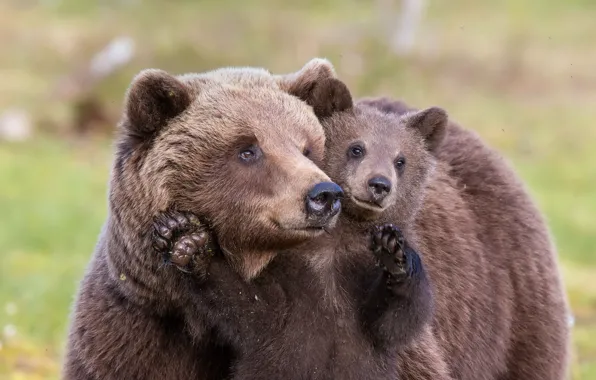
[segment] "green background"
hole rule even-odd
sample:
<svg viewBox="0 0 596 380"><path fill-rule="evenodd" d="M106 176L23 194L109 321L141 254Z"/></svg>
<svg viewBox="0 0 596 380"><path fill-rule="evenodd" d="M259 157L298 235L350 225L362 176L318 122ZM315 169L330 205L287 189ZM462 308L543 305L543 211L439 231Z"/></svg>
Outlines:
<svg viewBox="0 0 596 380"><path fill-rule="evenodd" d="M562 270L575 315L573 379L596 379L596 198L596 150L593 145L596 135L596 2L589 0L538 0L512 1L431 0L417 36L417 45L408 57L400 58L391 53L374 1L315 0L298 2L268 0L236 1L104 1L102 7L91 1L3 1L0 5L0 112L10 107L23 107L33 119L36 130L33 139L19 143L0 142L0 379L57 379L71 304L106 215L107 184L112 158L111 133L76 138L70 131L73 105L51 94L57 80L89 60L92 54L118 35L133 36L138 48L132 62L93 90L115 116L119 114L124 92L134 74L146 67L157 67L176 73L207 70L228 65L264 66L277 73L295 71L315 55L330 59L355 96L386 95L403 98L416 107L440 105L459 123L480 133L484 139L510 159L547 216L559 248Z"/></svg>

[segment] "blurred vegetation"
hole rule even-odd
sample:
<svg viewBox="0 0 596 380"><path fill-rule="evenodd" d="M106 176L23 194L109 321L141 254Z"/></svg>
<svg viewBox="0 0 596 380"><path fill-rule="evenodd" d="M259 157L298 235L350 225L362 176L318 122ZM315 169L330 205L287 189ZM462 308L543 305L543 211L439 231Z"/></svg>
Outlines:
<svg viewBox="0 0 596 380"><path fill-rule="evenodd" d="M536 0L491 2L466 0L430 1L413 53L406 58L397 58L389 50L374 2L358 0L325 0L294 2L277 0L145 1L32 1L3 0L0 5L0 113L8 107L23 107L32 116L36 130L33 139L19 143L0 142L0 379L57 379L71 304L106 214L107 185L112 153L110 134L75 139L69 131L74 115L73 105L51 94L56 80L86 61L115 36L130 35L137 45L135 58L124 69L101 83L94 92L115 116L119 114L124 92L133 75L143 68L156 67L175 73L207 70L222 66L239 65L264 66L277 73L295 71L314 56L328 57L356 96L392 95L420 107L443 105L454 119L475 130L512 161L549 219L559 249L563 272L576 319L574 331L574 379L596 379L596 217L596 151L594 147L596 111L596 2L589 0Z"/></svg>

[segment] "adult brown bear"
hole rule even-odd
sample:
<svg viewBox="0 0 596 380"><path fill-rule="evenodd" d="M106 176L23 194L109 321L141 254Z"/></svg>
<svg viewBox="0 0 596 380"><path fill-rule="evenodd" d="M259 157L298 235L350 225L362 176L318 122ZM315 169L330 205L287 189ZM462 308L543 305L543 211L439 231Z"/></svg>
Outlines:
<svg viewBox="0 0 596 380"><path fill-rule="evenodd" d="M234 257L232 264L236 272L247 278L254 276L271 257L270 251L295 245L322 234L320 227L332 227L339 207L337 199L340 189L302 152L307 142L315 158L323 154L324 133L312 110L301 101L281 91L270 74L264 70L243 68L222 70L176 77L159 70L145 70L134 79L128 91L111 180L109 198L109 214L87 272L82 282L73 313L64 367L64 379L163 379L220 378L229 372L229 362L219 358L232 355L226 344L219 344L214 332L206 328L204 338L194 343L184 322L187 299L194 285L178 271L163 265L152 249L151 228L154 216L169 208L177 207L208 215L227 247L242 246L244 255ZM237 157L249 149L256 135L269 158L258 167L244 165ZM312 191L328 196L320 204L324 209L314 213L304 207ZM195 326L206 323L195 316Z"/></svg>

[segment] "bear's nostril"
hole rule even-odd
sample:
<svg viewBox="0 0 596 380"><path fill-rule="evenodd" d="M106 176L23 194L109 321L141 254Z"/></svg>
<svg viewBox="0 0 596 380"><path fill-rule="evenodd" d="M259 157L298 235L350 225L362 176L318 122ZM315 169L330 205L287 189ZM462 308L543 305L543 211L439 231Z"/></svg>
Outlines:
<svg viewBox="0 0 596 380"><path fill-rule="evenodd" d="M332 182L324 182L316 185L310 190L308 194L308 198L314 201L314 200L331 201L343 196L343 191L340 186Z"/></svg>
<svg viewBox="0 0 596 380"><path fill-rule="evenodd" d="M332 182L324 182L316 185L308 192L306 199L306 207L308 214L316 216L327 217L335 215L339 210L340 204L339 200L343 195L343 191L340 186Z"/></svg>
<svg viewBox="0 0 596 380"><path fill-rule="evenodd" d="M375 200L380 200L387 196L391 191L391 184L390 180L383 176L379 176L373 178L369 180L368 184L369 188L369 191Z"/></svg>

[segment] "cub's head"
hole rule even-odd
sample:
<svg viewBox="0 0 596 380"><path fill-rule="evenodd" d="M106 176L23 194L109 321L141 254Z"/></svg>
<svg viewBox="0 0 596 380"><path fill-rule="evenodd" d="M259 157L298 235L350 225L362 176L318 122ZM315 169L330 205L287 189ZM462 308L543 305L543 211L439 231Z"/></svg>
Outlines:
<svg viewBox="0 0 596 380"><path fill-rule="evenodd" d="M126 96L125 112L120 125L120 138L110 197L112 212L119 212L125 219L137 214L151 216L168 208L189 211L206 218L213 228L224 251L238 263L239 269L246 277L253 277L269 260L273 251L288 248L317 236L334 225L340 209L341 189L318 167L324 159L325 134L311 107L282 89L274 77L265 70L246 68L227 68L201 74L174 76L160 70L146 70L135 76ZM299 82L305 77L317 79L316 71L308 69L293 79Z"/></svg>
<svg viewBox="0 0 596 380"><path fill-rule="evenodd" d="M363 106L357 106L348 112L337 113L322 121L327 134L327 157L325 165L326 173L345 190L344 210L353 217L361 219L378 219L387 209L392 208L392 217L399 215L399 219L406 221L415 215L423 198L427 179L436 164L433 153L443 139L448 118L445 111L436 107L417 112L407 113L401 116L385 114L374 108Z"/></svg>
<svg viewBox="0 0 596 380"><path fill-rule="evenodd" d="M436 107L416 112L402 102L396 102L386 98L361 99L355 106L347 86L336 77L333 67L327 60L313 59L306 67L318 67L321 74L314 76L300 75L304 72L281 76L282 87L291 94L311 105L322 124L326 135L326 156L323 168L330 177L343 188L345 195L342 204L344 212L357 219L374 220L382 217L385 211L392 209L391 216L406 221L413 217L421 204L425 189L425 182L435 166L434 152L443 140L448 119L446 112ZM301 81L295 79L301 76Z"/></svg>

